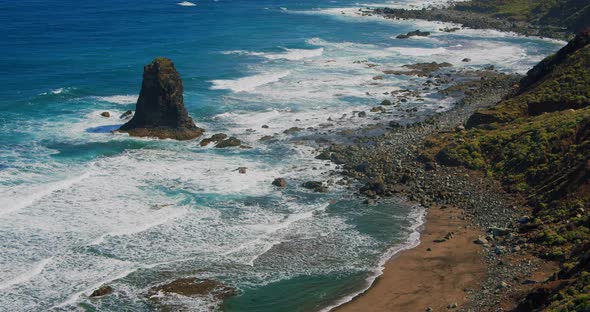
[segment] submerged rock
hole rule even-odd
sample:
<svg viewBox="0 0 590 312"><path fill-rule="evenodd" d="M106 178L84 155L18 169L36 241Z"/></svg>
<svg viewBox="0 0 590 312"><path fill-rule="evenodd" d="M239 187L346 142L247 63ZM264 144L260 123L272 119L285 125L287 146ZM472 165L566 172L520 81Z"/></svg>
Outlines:
<svg viewBox="0 0 590 312"><path fill-rule="evenodd" d="M219 148L234 147L241 146L241 141L238 139L234 137L231 137L229 138L221 141L214 147Z"/></svg>
<svg viewBox="0 0 590 312"><path fill-rule="evenodd" d="M128 119L132 117L133 113L133 111L129 110L127 111L122 114L121 114L119 118L122 119Z"/></svg>
<svg viewBox="0 0 590 312"><path fill-rule="evenodd" d="M160 293L169 294L175 294L189 297L196 296L212 296L219 299L224 299L234 295L238 292L233 288L225 285L223 283L208 279L184 278L170 282L170 283L152 287L149 292L149 296L154 296Z"/></svg>
<svg viewBox="0 0 590 312"><path fill-rule="evenodd" d="M323 186L323 183L318 181L310 181L303 183L301 186L307 189L313 190L314 192L323 193L327 192L327 187Z"/></svg>
<svg viewBox="0 0 590 312"><path fill-rule="evenodd" d="M283 188L287 186L287 183L285 179L283 178L276 178L272 183L272 185Z"/></svg>
<svg viewBox="0 0 590 312"><path fill-rule="evenodd" d="M94 291L92 293L89 297L92 298L100 297L108 295L113 293L114 289L113 288L109 286L104 285Z"/></svg>
<svg viewBox="0 0 590 312"><path fill-rule="evenodd" d="M402 34L397 36L396 38L399 39L407 39L414 36L418 36L425 37L430 35L430 32L423 32L419 30L415 30L417 31L408 32L407 34Z"/></svg>
<svg viewBox="0 0 590 312"><path fill-rule="evenodd" d="M206 146L211 143L213 142L217 143L222 141L226 139L228 137L226 134L222 133L212 135L210 138L203 139L200 143L200 146Z"/></svg>
<svg viewBox="0 0 590 312"><path fill-rule="evenodd" d="M136 106L136 111L132 119L121 127L117 131L127 133L131 136L146 137L156 137L162 139L169 138L179 140L188 140L201 136L204 130L196 126L184 107L183 96L183 85L179 74L176 70L172 61L166 58L159 57L149 64L144 67L143 80L141 90Z"/></svg>
<svg viewBox="0 0 590 312"><path fill-rule="evenodd" d="M110 117L110 113L105 111L106 112L102 112L100 115L103 117L109 118Z"/></svg>

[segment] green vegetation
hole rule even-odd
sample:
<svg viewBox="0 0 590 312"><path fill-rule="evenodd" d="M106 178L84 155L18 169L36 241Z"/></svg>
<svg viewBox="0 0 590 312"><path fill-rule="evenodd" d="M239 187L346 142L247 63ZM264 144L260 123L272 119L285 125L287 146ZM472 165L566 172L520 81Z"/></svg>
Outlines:
<svg viewBox="0 0 590 312"><path fill-rule="evenodd" d="M546 258L559 260L562 265L559 278L567 281L557 286L543 304L548 306L550 311L587 311L590 307L590 47L588 40L590 36L587 32L578 36L574 41L585 45L571 44L554 56L548 58L530 72L528 77L524 79L518 95L503 101L489 109L475 113L468 122L468 129L430 139L423 157L434 159L444 165L463 166L476 170L481 170L500 180L508 191L524 194L535 209L534 222L537 229L533 234L541 249L539 255ZM519 1L515 1L511 8L517 10Z"/></svg>
<svg viewBox="0 0 590 312"><path fill-rule="evenodd" d="M556 56L551 56L546 60L550 73L534 84L534 88L525 89L520 94L513 98L505 101L487 110L480 111L473 116L468 123L469 126L475 126L481 122L485 123L487 121L508 122L527 115L538 115L546 112L559 111L571 108L576 109L590 105L590 66L590 45L567 56L553 71L550 61Z"/></svg>
<svg viewBox="0 0 590 312"><path fill-rule="evenodd" d="M460 10L493 14L497 17L507 18L514 21L522 21L534 24L553 25L567 28L571 31L578 31L587 26L590 19L590 3L582 0L473 0L469 2L459 3L454 7Z"/></svg>

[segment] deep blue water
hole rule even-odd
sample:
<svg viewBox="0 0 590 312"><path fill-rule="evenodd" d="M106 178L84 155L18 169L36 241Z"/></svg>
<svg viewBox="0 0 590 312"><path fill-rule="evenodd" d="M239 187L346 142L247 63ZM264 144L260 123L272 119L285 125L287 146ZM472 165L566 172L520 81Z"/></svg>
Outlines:
<svg viewBox="0 0 590 312"><path fill-rule="evenodd" d="M438 32L439 24L408 21L388 21L370 16L358 16L355 1L234 0L196 1L196 6L179 6L176 1L24 1L0 1L0 68L0 311L88 310L154 310L155 302L145 297L150 287L186 276L216 279L238 289L240 294L223 303L209 298L163 298L164 302L203 311L210 307L231 311L312 311L331 307L364 288L378 274L380 265L393 251L416 242L415 230L422 217L421 208L396 200L369 207L348 196L345 187L331 186L329 194L313 194L299 186L303 181L340 179L329 174L336 168L314 158L314 146L295 144L296 139L318 133L281 134L291 126L314 127L347 113L326 131L368 124L372 119L350 118L353 110L365 110L389 97L386 92L422 84L420 78L390 77L374 82L382 70L422 61L448 61L459 67L478 68L492 63L505 72L523 72L564 43L486 31L463 30L452 34ZM133 138L109 133L125 122L117 116L133 108L141 83L143 66L159 55L172 58L184 81L186 107L198 125L212 133L223 132L234 135L255 148L251 150L223 150L199 147L198 141L180 142ZM407 108L417 107L419 116L449 109L453 102L426 92L424 102L408 101L391 117L404 121L415 118L404 113ZM394 36L417 28L434 31L430 38L399 41ZM115 294L97 301L87 296L103 283L115 287ZM282 192L270 185L275 177L286 177L290 186ZM275 135L271 143L258 141L264 135ZM234 170L242 165L249 168L245 175ZM102 111L109 111L113 118L100 117ZM467 56L474 61L467 64L460 61Z"/></svg>

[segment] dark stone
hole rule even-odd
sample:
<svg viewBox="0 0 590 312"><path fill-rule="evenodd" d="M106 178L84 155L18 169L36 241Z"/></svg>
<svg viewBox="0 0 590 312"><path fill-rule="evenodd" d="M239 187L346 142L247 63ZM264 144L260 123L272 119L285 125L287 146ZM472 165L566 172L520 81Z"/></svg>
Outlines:
<svg viewBox="0 0 590 312"><path fill-rule="evenodd" d="M285 179L283 178L276 178L272 183L272 185L283 188L287 186L287 183Z"/></svg>
<svg viewBox="0 0 590 312"><path fill-rule="evenodd" d="M121 114L119 118L122 119L127 119L132 117L133 113L133 111L131 110L129 110L127 111L122 114Z"/></svg>
<svg viewBox="0 0 590 312"><path fill-rule="evenodd" d="M100 115L103 117L109 118L110 117L110 113L105 111L106 112L102 112Z"/></svg>
<svg viewBox="0 0 590 312"><path fill-rule="evenodd" d="M316 181L310 181L303 183L302 186L307 189L313 190L314 192L318 192L323 193L327 191L327 188L323 186L322 182Z"/></svg>
<svg viewBox="0 0 590 312"><path fill-rule="evenodd" d="M399 39L407 39L414 36L420 36L425 37L430 35L430 32L423 32L419 30L415 30L417 31L408 32L407 34L402 34L397 36L396 38Z"/></svg>
<svg viewBox="0 0 590 312"><path fill-rule="evenodd" d="M367 116L366 112L362 111L358 113L358 117L359 117L363 118Z"/></svg>
<svg viewBox="0 0 590 312"><path fill-rule="evenodd" d="M291 134L297 132L303 131L305 129L297 127L296 127L292 127L284 131L285 134Z"/></svg>
<svg viewBox="0 0 590 312"><path fill-rule="evenodd" d="M231 137L229 138L221 141L214 147L219 148L234 147L241 146L241 141L238 139L234 137Z"/></svg>
<svg viewBox="0 0 590 312"><path fill-rule="evenodd" d="M114 289L113 288L109 286L104 285L94 291L92 293L89 297L92 298L100 297L108 295L113 293L114 291Z"/></svg>
<svg viewBox="0 0 590 312"><path fill-rule="evenodd" d="M380 105L383 106L391 106L392 104L393 103L389 100L383 100Z"/></svg>
<svg viewBox="0 0 590 312"><path fill-rule="evenodd" d="M246 174L247 172L247 167L240 167L235 170L237 171L241 174Z"/></svg>
<svg viewBox="0 0 590 312"><path fill-rule="evenodd" d="M130 136L147 137L157 137L161 139L169 138L179 140L188 140L201 136L204 130L196 126L184 107L183 96L183 86L182 81L171 60L159 57L144 67L143 81L139 97L136 106L136 111L132 119L121 127L118 131L129 133Z"/></svg>
<svg viewBox="0 0 590 312"><path fill-rule="evenodd" d="M222 141L228 137L227 135L222 133L212 135L210 138L203 139L200 143L201 146L206 146L211 143L214 142L216 142L217 143Z"/></svg>
<svg viewBox="0 0 590 312"><path fill-rule="evenodd" d="M324 150L318 155L314 158L321 160L331 160L331 154L328 150Z"/></svg>

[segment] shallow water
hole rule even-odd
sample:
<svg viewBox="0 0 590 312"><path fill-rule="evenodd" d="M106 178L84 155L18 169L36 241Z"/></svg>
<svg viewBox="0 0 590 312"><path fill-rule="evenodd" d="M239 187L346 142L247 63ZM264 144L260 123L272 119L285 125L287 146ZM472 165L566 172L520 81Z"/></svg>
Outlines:
<svg viewBox="0 0 590 312"><path fill-rule="evenodd" d="M172 1L121 2L112 0L92 2L26 0L0 3L0 17L3 26L0 92L0 311L88 310L152 310L155 305L144 297L151 286L187 276L216 279L240 290L240 294L222 304L213 298L169 298L165 300L197 310L213 307L229 311L305 311L325 309L366 288L390 254L417 243L416 229L422 219L422 209L396 200L368 207L335 186L329 194L313 194L298 186L306 180L327 180L333 167L313 158L315 149L293 142L310 131L289 135L281 133L291 127L317 127L332 116L334 129L349 128L372 122L370 118L348 118L353 110L366 110L388 97L382 93L420 85L424 79L393 76L377 82L372 79L382 71L417 62L448 61L459 67L479 68L491 64L503 71L521 73L560 47L563 43L489 31L463 30L451 34L436 32L441 24L413 21L394 21L356 15L359 4L347 0L329 1L196 1L194 7ZM184 80L186 108L198 124L210 133L223 132L240 137L253 150L224 150L198 147L198 143L134 138L109 133L124 122L116 117L133 107L140 87L143 66L156 56L171 57ZM403 108L417 107L419 116L449 109L454 101L427 94L424 102L407 102ZM100 300L88 299L91 292L104 283L114 286L116 294ZM395 35L417 29L435 31L429 38L395 40ZM286 177L290 186L283 192L270 186L275 177ZM277 134L277 140L267 143L258 141L262 136ZM108 119L98 115L105 110L115 116ZM239 167L249 167L245 175L234 170ZM465 56L473 60L469 63L460 62Z"/></svg>

